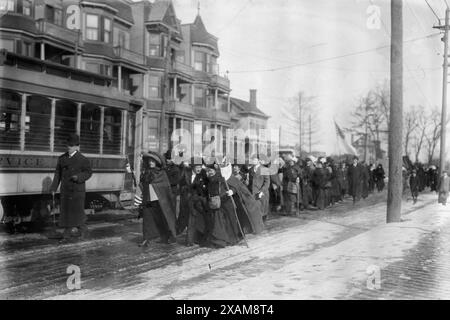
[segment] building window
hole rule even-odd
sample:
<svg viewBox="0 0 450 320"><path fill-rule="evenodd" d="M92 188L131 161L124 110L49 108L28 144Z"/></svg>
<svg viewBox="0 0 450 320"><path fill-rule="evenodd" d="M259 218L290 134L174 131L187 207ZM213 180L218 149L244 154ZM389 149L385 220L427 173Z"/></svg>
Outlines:
<svg viewBox="0 0 450 320"><path fill-rule="evenodd" d="M25 142L25 150L44 151L50 151L50 127L51 105L50 99L44 97L34 96L30 96L27 98L26 115Z"/></svg>
<svg viewBox="0 0 450 320"><path fill-rule="evenodd" d="M107 18L103 18L103 41L107 43L109 43L111 40L111 20Z"/></svg>
<svg viewBox="0 0 450 320"><path fill-rule="evenodd" d="M107 76L111 76L111 71L112 69L110 65L109 65L104 64L100 65L100 74Z"/></svg>
<svg viewBox="0 0 450 320"><path fill-rule="evenodd" d="M130 41L130 34L127 32L118 28L113 28L113 42L115 47L118 46L123 47L121 48L129 49Z"/></svg>
<svg viewBox="0 0 450 320"><path fill-rule="evenodd" d="M15 1L13 0L0 0L0 10L1 12L10 11L14 12L15 10Z"/></svg>
<svg viewBox="0 0 450 320"><path fill-rule="evenodd" d="M194 69L200 71L206 71L206 62L207 58L206 57L206 53L197 51L194 51Z"/></svg>
<svg viewBox="0 0 450 320"><path fill-rule="evenodd" d="M194 105L198 107L205 107L205 92L204 88L200 87L195 87L194 90Z"/></svg>
<svg viewBox="0 0 450 320"><path fill-rule="evenodd" d="M20 129L21 107L21 96L18 94L10 92L0 91L0 149L13 150L20 150Z"/></svg>
<svg viewBox="0 0 450 320"><path fill-rule="evenodd" d="M23 0L22 7L22 13L27 16L31 16L32 14L32 1L30 0Z"/></svg>
<svg viewBox="0 0 450 320"><path fill-rule="evenodd" d="M161 39L159 34L153 33L149 33L149 55L152 56L160 56L161 54L161 49L160 51L161 45Z"/></svg>
<svg viewBox="0 0 450 320"><path fill-rule="evenodd" d="M68 136L76 132L77 116L77 105L71 101L63 100L56 100L55 119L54 144L54 152L63 152L67 151L66 141Z"/></svg>
<svg viewBox="0 0 450 320"><path fill-rule="evenodd" d="M14 40L4 39L0 39L0 49L5 49L10 52L14 52Z"/></svg>
<svg viewBox="0 0 450 320"><path fill-rule="evenodd" d="M217 58L215 57L211 57L211 60L209 64L208 65L209 70L207 71L210 73L217 75L219 74L219 65L217 63Z"/></svg>
<svg viewBox="0 0 450 320"><path fill-rule="evenodd" d="M22 55L30 57L33 57L32 52L32 44L28 42L23 42L22 45Z"/></svg>
<svg viewBox="0 0 450 320"><path fill-rule="evenodd" d="M103 143L103 154L112 154L116 155L120 154L121 140L122 133L121 129L122 111L117 109L111 108L105 108L104 115Z"/></svg>
<svg viewBox="0 0 450 320"><path fill-rule="evenodd" d="M86 17L86 38L89 40L98 40L99 22L99 18L97 15L87 14Z"/></svg>
<svg viewBox="0 0 450 320"><path fill-rule="evenodd" d="M46 5L45 8L45 16L46 20L54 24L61 25L62 25L62 10L48 5Z"/></svg>
<svg viewBox="0 0 450 320"><path fill-rule="evenodd" d="M99 107L92 105L83 105L81 115L80 141L83 151L83 152L95 154L99 154L100 150L100 127L101 111Z"/></svg>
<svg viewBox="0 0 450 320"><path fill-rule="evenodd" d="M96 63L86 63L85 66L85 70L90 72L99 74L100 72L100 64Z"/></svg>
<svg viewBox="0 0 450 320"><path fill-rule="evenodd" d="M159 130L158 132L159 127L158 122L159 124L159 119L156 117L148 117L148 122L147 143L147 148L150 150L158 150L159 134Z"/></svg>
<svg viewBox="0 0 450 320"><path fill-rule="evenodd" d="M181 63L185 63L185 51L181 50L177 50L175 56L176 61Z"/></svg>
<svg viewBox="0 0 450 320"><path fill-rule="evenodd" d="M161 80L159 76L149 76L149 97L152 98L160 98L160 82Z"/></svg>

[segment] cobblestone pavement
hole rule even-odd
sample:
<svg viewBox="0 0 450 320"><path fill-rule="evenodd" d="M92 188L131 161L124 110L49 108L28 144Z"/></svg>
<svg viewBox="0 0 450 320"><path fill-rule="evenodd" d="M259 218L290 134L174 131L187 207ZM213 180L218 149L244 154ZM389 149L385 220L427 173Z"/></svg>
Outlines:
<svg viewBox="0 0 450 320"><path fill-rule="evenodd" d="M0 299L378 299L433 299L450 298L450 283L447 275L450 248L449 235L450 213L447 207L437 206L435 194L426 194L414 205L405 199L403 206L403 222L385 225L386 193L375 194L355 205L348 200L327 210L304 212L300 218L274 216L267 223L267 230L257 236L249 236L249 248L241 245L218 250L184 246L184 237L179 237L176 244L168 245L153 244L144 250L136 245L140 240L140 222L132 219L97 223L90 226L90 237L86 241L61 245L40 235L8 236L0 233ZM70 291L66 285L68 276L66 272L68 265L80 266L81 273L81 290ZM378 289L368 290L368 268L379 270L380 277L371 281Z"/></svg>

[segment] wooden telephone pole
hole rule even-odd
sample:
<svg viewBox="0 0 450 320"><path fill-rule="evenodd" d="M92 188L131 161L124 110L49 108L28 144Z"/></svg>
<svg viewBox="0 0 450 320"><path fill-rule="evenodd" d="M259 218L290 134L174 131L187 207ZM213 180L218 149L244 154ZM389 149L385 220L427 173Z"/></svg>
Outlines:
<svg viewBox="0 0 450 320"><path fill-rule="evenodd" d="M390 85L390 110L389 133L389 175L388 188L387 211L387 223L396 222L401 222L401 206L403 186L402 183L402 147L403 103L403 69L402 65L403 59L403 17L402 13L403 9L403 0L391 0L391 44Z"/></svg>
<svg viewBox="0 0 450 320"><path fill-rule="evenodd" d="M302 94L300 91L299 96L299 158L301 158L302 154Z"/></svg>
<svg viewBox="0 0 450 320"><path fill-rule="evenodd" d="M449 22L450 10L447 6L445 14L445 26L435 26L436 29L444 30L444 36L442 39L444 43L444 48L443 75L443 87L442 100L441 123L440 151L440 157L439 174L440 176L445 169L446 161L446 139L447 99L448 75L448 40Z"/></svg>

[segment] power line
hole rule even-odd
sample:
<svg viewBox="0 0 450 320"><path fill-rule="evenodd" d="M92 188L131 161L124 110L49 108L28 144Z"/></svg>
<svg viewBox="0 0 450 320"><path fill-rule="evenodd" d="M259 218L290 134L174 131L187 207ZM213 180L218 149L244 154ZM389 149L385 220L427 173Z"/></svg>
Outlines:
<svg viewBox="0 0 450 320"><path fill-rule="evenodd" d="M413 79L417 87L417 88L426 102L429 106L431 109L432 105L429 100L424 93L420 85L408 65L405 60L405 63L404 61L407 70L410 74L412 79ZM388 30L386 24L385 24L383 19L380 17L381 22L384 30L389 39L391 38L391 35ZM372 0L368 0L372 3L373 5L373 1Z"/></svg>
<svg viewBox="0 0 450 320"><path fill-rule="evenodd" d="M390 48L390 43L389 45L385 45L369 49L354 52L332 57L320 59L313 61L302 63L295 64L287 66L275 68L267 69L254 70L234 71L229 71L234 74L241 73L245 73L266 72L270 72L288 69L309 65L324 62L357 55L388 48ZM411 42L440 35L440 33L434 33L429 35L413 39L405 40L404 43Z"/></svg>
<svg viewBox="0 0 450 320"><path fill-rule="evenodd" d="M439 24L440 24L440 19L439 17L429 3L428 0L425 0L425 1L430 9L437 19Z"/></svg>

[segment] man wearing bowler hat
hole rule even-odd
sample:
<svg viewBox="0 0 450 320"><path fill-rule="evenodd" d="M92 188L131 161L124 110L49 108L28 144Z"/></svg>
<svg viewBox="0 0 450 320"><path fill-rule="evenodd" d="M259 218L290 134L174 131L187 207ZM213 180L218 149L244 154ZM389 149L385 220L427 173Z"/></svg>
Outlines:
<svg viewBox="0 0 450 320"><path fill-rule="evenodd" d="M80 153L79 148L79 137L75 134L71 134L67 140L67 152L61 155L58 159L56 169L50 191L54 194L61 183L60 194L61 209L59 225L64 228L63 238L66 240L72 236L72 229L78 228L78 234L81 238L85 237L87 231L85 211L85 182L91 177L92 172L89 160Z"/></svg>

